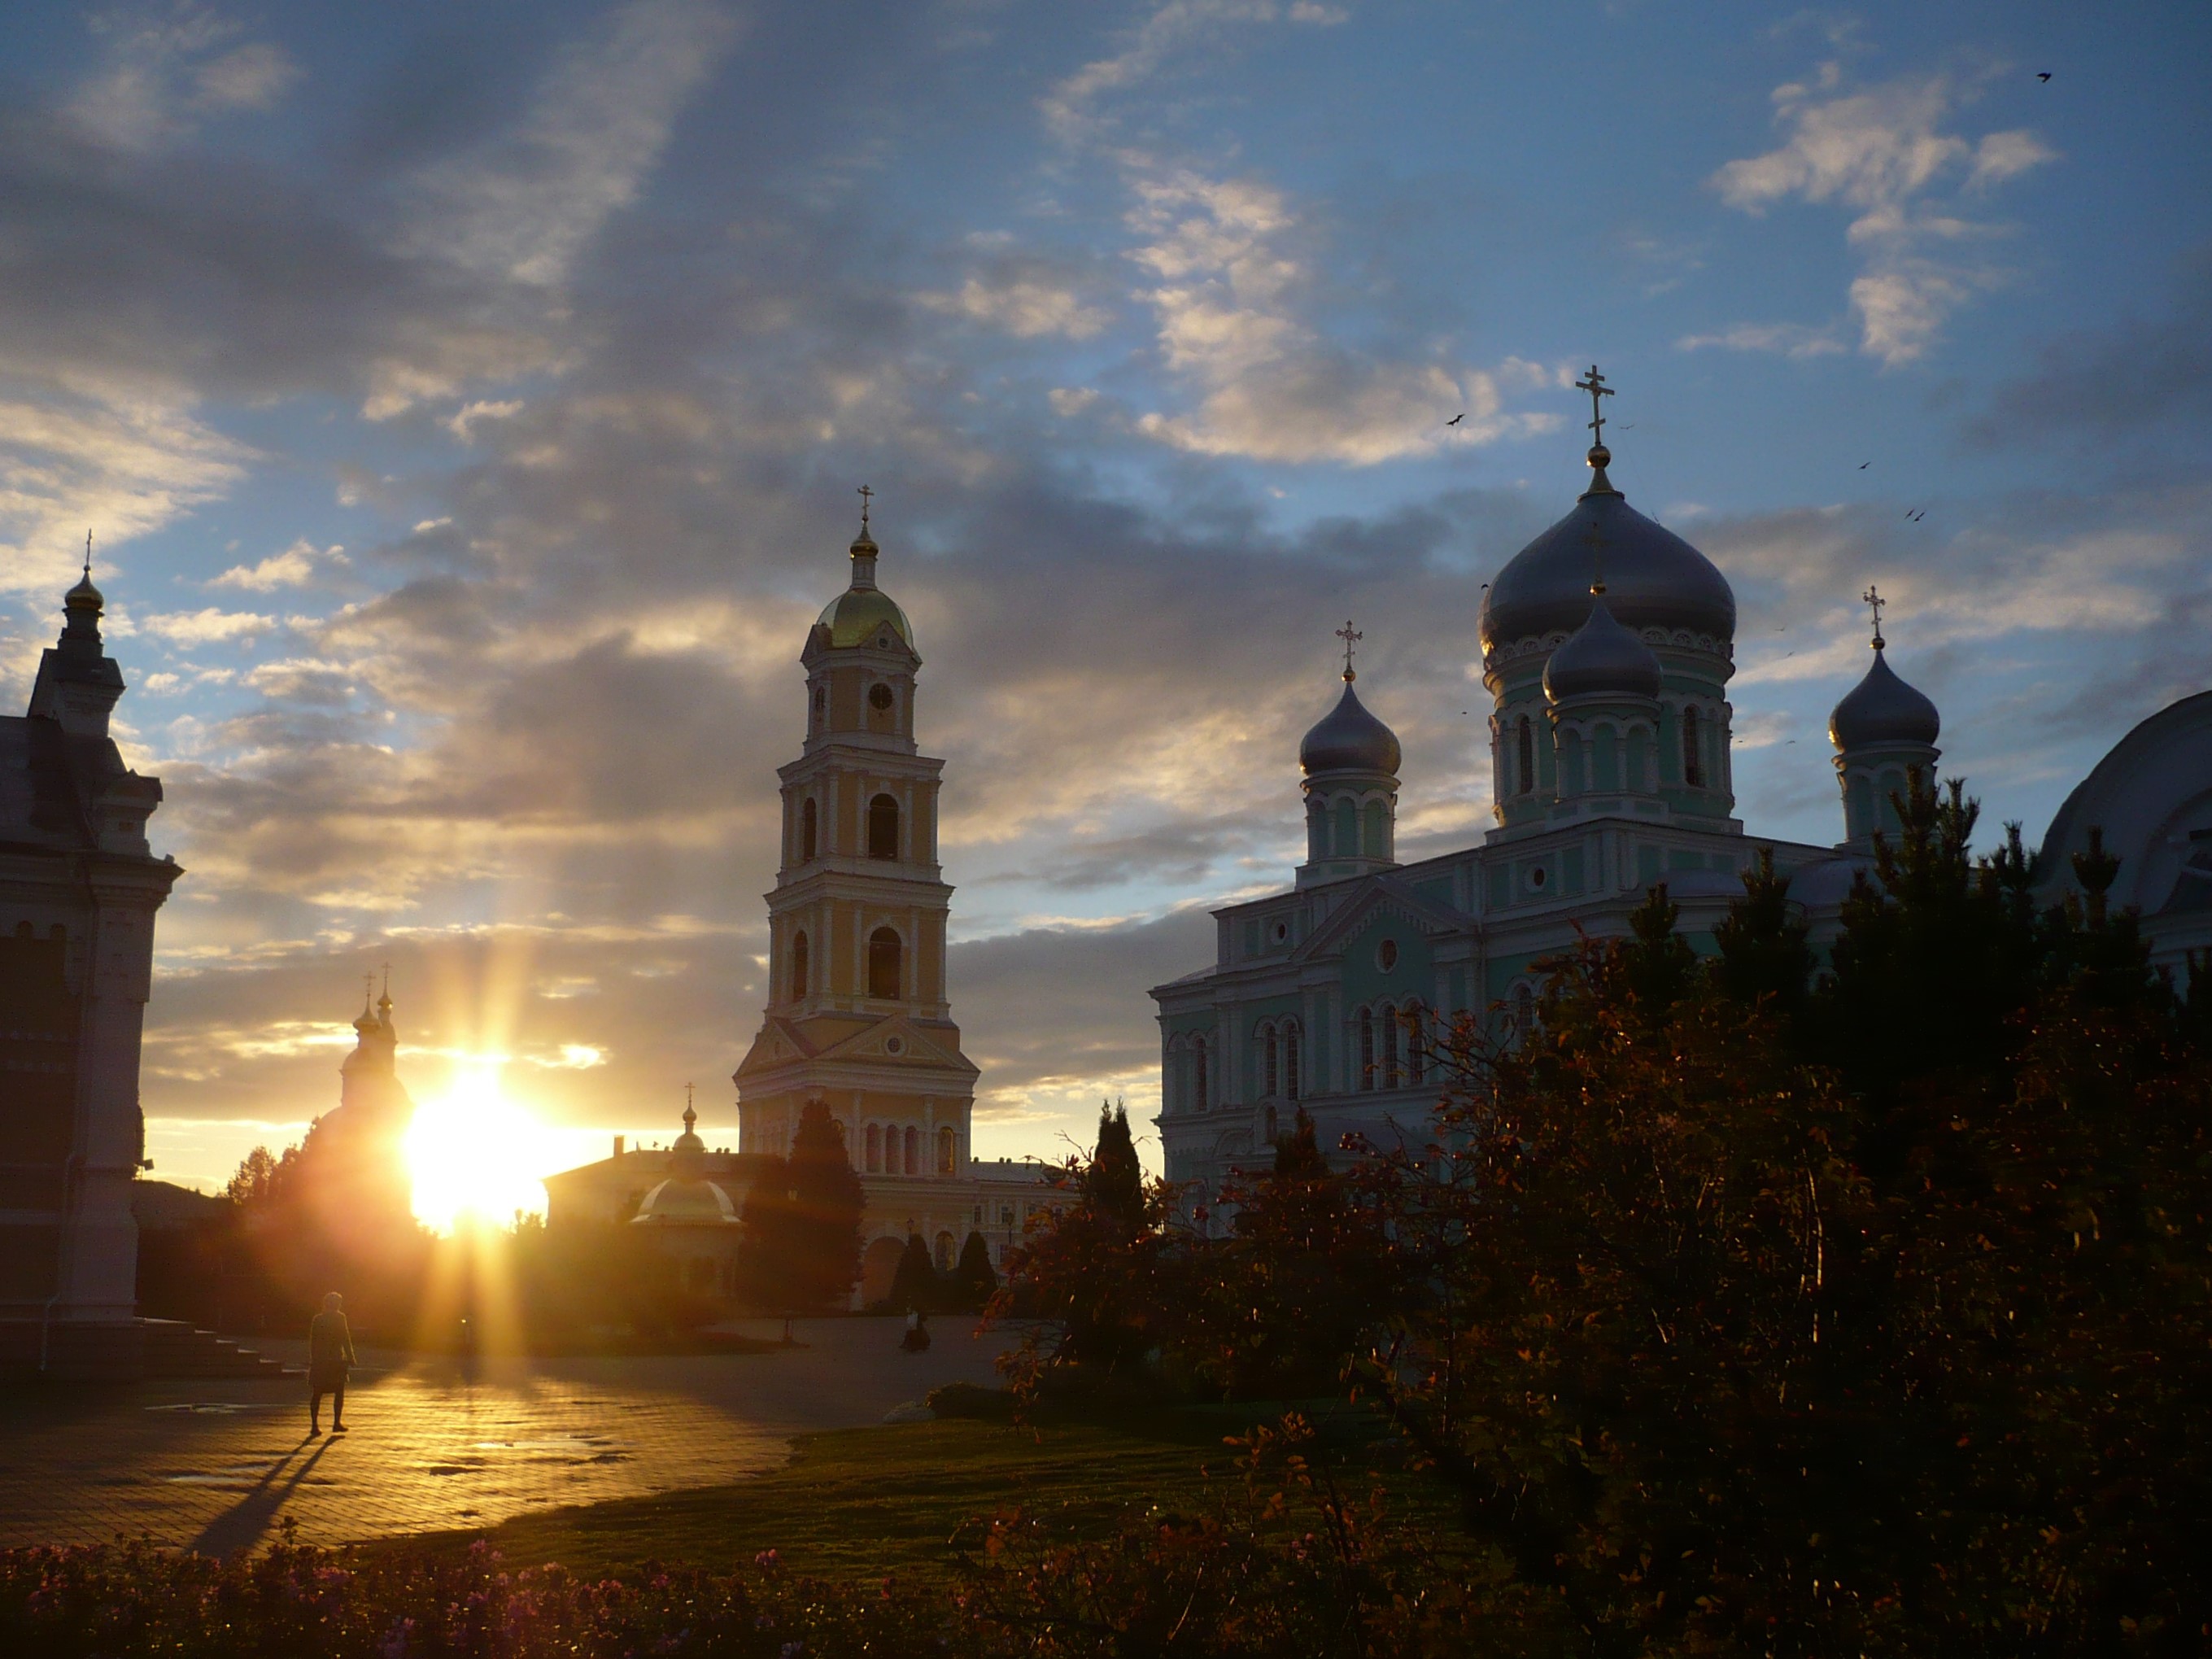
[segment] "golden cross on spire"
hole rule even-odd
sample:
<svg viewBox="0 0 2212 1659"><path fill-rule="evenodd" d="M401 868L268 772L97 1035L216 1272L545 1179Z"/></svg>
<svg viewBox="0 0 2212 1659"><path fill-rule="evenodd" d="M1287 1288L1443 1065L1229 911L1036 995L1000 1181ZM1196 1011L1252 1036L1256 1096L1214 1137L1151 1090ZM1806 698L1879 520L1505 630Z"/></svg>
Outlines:
<svg viewBox="0 0 2212 1659"><path fill-rule="evenodd" d="M1353 681L1356 676L1353 667L1353 650L1356 643L1364 638L1364 633L1354 629L1351 621L1348 617L1344 628L1334 631L1335 636L1344 641L1345 663L1342 677L1346 683Z"/></svg>
<svg viewBox="0 0 2212 1659"><path fill-rule="evenodd" d="M1881 613L1887 602L1881 599L1875 586L1871 583L1862 597L1863 601L1870 606L1873 615L1873 647L1877 649L1883 648L1886 643L1881 632Z"/></svg>
<svg viewBox="0 0 2212 1659"><path fill-rule="evenodd" d="M364 984L364 1018L368 1015L373 1005L373 999L374 989L374 975L373 972L368 972L363 974Z"/></svg>
<svg viewBox="0 0 2212 1659"><path fill-rule="evenodd" d="M1602 428L1604 422L1600 399L1605 396L1614 395L1614 389L1605 385L1597 366L1593 363L1586 379L1574 382L1577 389L1587 392L1591 397L1594 419L1589 425L1594 433L1593 448L1603 447Z"/></svg>
<svg viewBox="0 0 2212 1659"><path fill-rule="evenodd" d="M871 488L865 483L858 488L857 492L862 498L863 502L861 528L864 532L868 529L869 522L870 507L873 492Z"/></svg>

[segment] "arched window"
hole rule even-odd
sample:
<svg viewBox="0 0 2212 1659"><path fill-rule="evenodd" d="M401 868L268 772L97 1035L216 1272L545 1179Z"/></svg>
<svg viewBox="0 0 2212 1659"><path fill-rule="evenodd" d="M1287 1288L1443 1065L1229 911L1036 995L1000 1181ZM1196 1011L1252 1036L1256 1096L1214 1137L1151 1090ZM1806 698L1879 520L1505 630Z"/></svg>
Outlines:
<svg viewBox="0 0 2212 1659"><path fill-rule="evenodd" d="M1401 1059L1401 1016L1394 1006L1385 1002L1378 1010L1378 1018L1382 1029L1382 1086L1390 1089L1400 1087L1402 1082Z"/></svg>
<svg viewBox="0 0 2212 1659"><path fill-rule="evenodd" d="M789 1000L796 1001L805 999L810 989L810 957L808 936L803 930L793 935L791 951Z"/></svg>
<svg viewBox="0 0 2212 1659"><path fill-rule="evenodd" d="M811 707L811 715L814 726L818 730L823 724L826 713L826 688L817 687L814 691Z"/></svg>
<svg viewBox="0 0 2212 1659"><path fill-rule="evenodd" d="M1405 1030L1405 1046L1407 1073L1410 1082L1420 1085L1425 1078L1425 1048L1427 1037L1425 1012L1421 1005L1417 1001L1408 1005L1401 1016Z"/></svg>
<svg viewBox="0 0 2212 1659"><path fill-rule="evenodd" d="M1194 1109L1200 1112L1207 1110L1209 1106L1209 1084L1207 1045L1203 1036L1194 1036L1191 1042L1193 1087L1192 1097Z"/></svg>
<svg viewBox="0 0 2212 1659"><path fill-rule="evenodd" d="M1294 1101L1301 1098L1301 1031L1296 1021L1285 1025L1283 1035L1285 1066L1284 1093L1285 1097Z"/></svg>
<svg viewBox="0 0 2212 1659"><path fill-rule="evenodd" d="M1683 776L1686 785L1694 787L1704 787L1705 771L1703 763L1699 712L1696 707L1686 705L1682 712Z"/></svg>
<svg viewBox="0 0 2212 1659"><path fill-rule="evenodd" d="M866 1167L870 1173L880 1173L883 1168L882 1145L882 1133L879 1125L869 1124L865 1131Z"/></svg>
<svg viewBox="0 0 2212 1659"><path fill-rule="evenodd" d="M800 862L811 862L817 858L818 842L818 814L817 802L811 796L803 802L801 815Z"/></svg>
<svg viewBox="0 0 2212 1659"><path fill-rule="evenodd" d="M1365 805L1362 852L1364 856L1380 860L1389 857L1389 849L1387 844L1388 821L1385 805L1379 801L1370 801Z"/></svg>
<svg viewBox="0 0 2212 1659"><path fill-rule="evenodd" d="M1359 1012L1358 1021L1359 1054L1361 1071L1358 1086L1364 1091L1370 1091L1376 1087L1375 1063L1376 1060L1374 1017L1371 1010L1364 1008Z"/></svg>
<svg viewBox="0 0 2212 1659"><path fill-rule="evenodd" d="M877 929L870 937L868 950L868 996L881 1000L896 1000L902 994L902 943L896 933L888 927Z"/></svg>
<svg viewBox="0 0 2212 1659"><path fill-rule="evenodd" d="M1534 999L1532 988L1525 984L1516 988L1513 997L1513 1026L1512 1039L1516 1047L1527 1044L1534 1036L1535 1029Z"/></svg>
<svg viewBox="0 0 2212 1659"><path fill-rule="evenodd" d="M949 1176L955 1173L957 1156L957 1141L954 1130L949 1126L943 1126L937 1130L937 1170L939 1174Z"/></svg>
<svg viewBox="0 0 2212 1659"><path fill-rule="evenodd" d="M909 1126L903 1132L903 1171L909 1176L921 1173L919 1133L915 1127Z"/></svg>
<svg viewBox="0 0 2212 1659"><path fill-rule="evenodd" d="M940 1231L936 1237L934 1254L935 1267L939 1273L950 1273L955 1265L954 1238L951 1231Z"/></svg>
<svg viewBox="0 0 2212 1659"><path fill-rule="evenodd" d="M895 799L888 794L878 794L870 801L867 821L868 854L872 859L895 860L899 857L899 807Z"/></svg>
<svg viewBox="0 0 2212 1659"><path fill-rule="evenodd" d="M1536 784L1533 732L1530 719L1523 714L1518 719L1516 732L1517 772L1517 793L1527 793L1534 790Z"/></svg>
<svg viewBox="0 0 2212 1659"><path fill-rule="evenodd" d="M1261 1095L1266 1098L1277 1095L1279 1081L1279 1059L1276 1043L1276 1032L1273 1024L1264 1024L1258 1029L1257 1038L1262 1081Z"/></svg>

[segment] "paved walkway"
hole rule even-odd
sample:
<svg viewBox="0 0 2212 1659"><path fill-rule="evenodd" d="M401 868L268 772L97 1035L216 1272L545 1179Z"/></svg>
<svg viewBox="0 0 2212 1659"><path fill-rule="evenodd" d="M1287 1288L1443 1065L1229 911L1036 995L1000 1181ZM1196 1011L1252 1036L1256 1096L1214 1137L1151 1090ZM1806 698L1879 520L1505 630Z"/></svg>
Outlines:
<svg viewBox="0 0 2212 1659"><path fill-rule="evenodd" d="M471 1383L450 1360L367 1352L348 1397L349 1434L307 1440L301 1382L152 1382L106 1390L41 1390L0 1396L0 1545L106 1540L119 1534L219 1554L263 1541L289 1520L301 1541L330 1542L496 1522L533 1510L729 1482L782 1464L793 1433L879 1422L887 1412L950 1380L991 1382L1000 1340L970 1339L959 1320L938 1321L933 1351L919 1357L897 1352L898 1321L853 1319L799 1322L799 1348L756 1355L484 1361ZM773 1338L781 1328L763 1323L748 1333Z"/></svg>

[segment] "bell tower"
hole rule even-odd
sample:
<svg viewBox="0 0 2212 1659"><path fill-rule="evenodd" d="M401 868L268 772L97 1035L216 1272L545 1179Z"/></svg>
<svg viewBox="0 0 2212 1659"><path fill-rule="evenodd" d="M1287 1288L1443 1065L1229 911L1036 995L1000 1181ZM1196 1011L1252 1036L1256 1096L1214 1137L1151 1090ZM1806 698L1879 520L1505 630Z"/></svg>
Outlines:
<svg viewBox="0 0 2212 1659"><path fill-rule="evenodd" d="M805 672L805 734L799 757L781 768L781 858L769 905L768 980L763 1024L737 1073L742 1152L787 1154L803 1107L818 1100L843 1127L848 1153L864 1176L944 1177L966 1175L975 1067L962 1052L945 988L945 940L951 893L937 860L938 800L943 761L921 755L915 736L915 679L921 663L907 616L877 584L878 547L868 528L869 492L864 489L861 528L850 547L849 582L811 628L800 659Z"/></svg>

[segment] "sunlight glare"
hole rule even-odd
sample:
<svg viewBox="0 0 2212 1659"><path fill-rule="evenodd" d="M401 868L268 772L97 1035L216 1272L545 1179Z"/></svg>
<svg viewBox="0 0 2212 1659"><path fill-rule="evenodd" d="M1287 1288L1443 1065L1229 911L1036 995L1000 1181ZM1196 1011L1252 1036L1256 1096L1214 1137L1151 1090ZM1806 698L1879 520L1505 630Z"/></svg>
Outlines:
<svg viewBox="0 0 2212 1659"><path fill-rule="evenodd" d="M418 1104L405 1139L414 1212L420 1221L441 1232L449 1232L464 1215L501 1227L511 1224L517 1212L544 1214L547 1201L540 1175L557 1166L560 1156L552 1134L527 1109L503 1097L499 1065L492 1061L459 1072L442 1097Z"/></svg>

